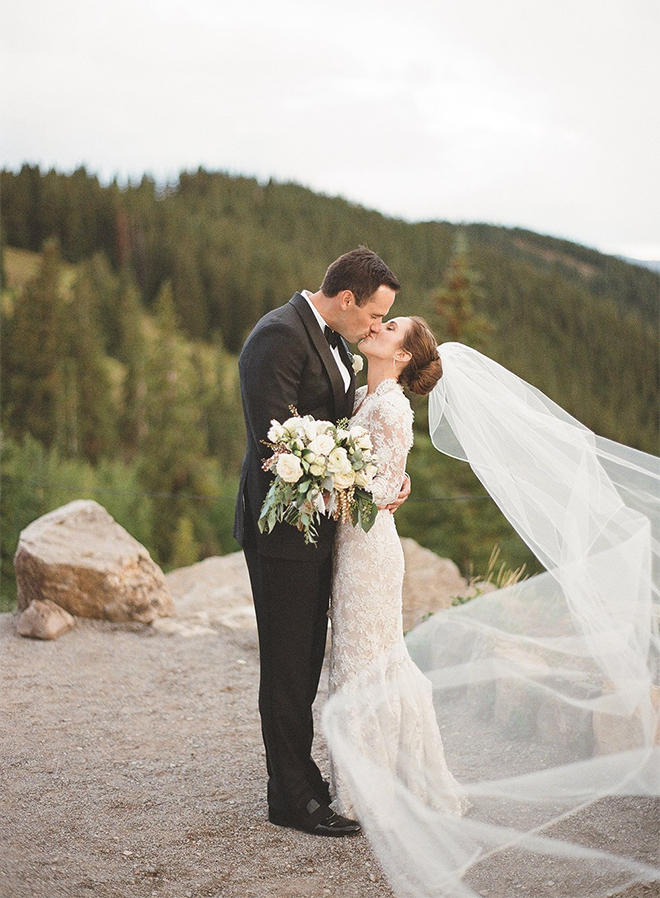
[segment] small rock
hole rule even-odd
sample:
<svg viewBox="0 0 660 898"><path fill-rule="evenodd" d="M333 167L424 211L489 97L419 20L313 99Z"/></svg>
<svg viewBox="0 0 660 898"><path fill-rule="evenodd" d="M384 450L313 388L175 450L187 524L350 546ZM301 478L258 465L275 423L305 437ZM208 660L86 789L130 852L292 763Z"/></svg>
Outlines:
<svg viewBox="0 0 660 898"><path fill-rule="evenodd" d="M46 600L34 600L25 609L20 616L17 625L17 631L21 636L46 640L56 639L73 628L75 624L75 620L71 614L47 598Z"/></svg>

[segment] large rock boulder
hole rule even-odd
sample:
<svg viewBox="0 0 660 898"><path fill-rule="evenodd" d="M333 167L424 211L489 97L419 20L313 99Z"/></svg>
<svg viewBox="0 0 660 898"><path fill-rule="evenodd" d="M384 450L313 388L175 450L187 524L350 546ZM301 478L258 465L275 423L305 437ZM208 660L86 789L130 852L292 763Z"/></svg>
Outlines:
<svg viewBox="0 0 660 898"><path fill-rule="evenodd" d="M430 614L451 606L454 597L468 595L470 591L467 581L462 577L456 564L451 560L440 557L411 538L402 538L401 543L404 551L405 569L403 588L403 610L404 632L409 631Z"/></svg>
<svg viewBox="0 0 660 898"><path fill-rule="evenodd" d="M186 621L202 627L217 624L236 629L254 629L256 625L248 572L243 553L237 552L223 556L210 557L196 564L166 574L167 585L176 605L177 621L157 621L156 628L169 632L178 632ZM412 539L404 538L402 542L406 569L403 587L404 630L409 630L428 614L450 606L454 596L464 596L470 592L468 584L452 561L441 558Z"/></svg>
<svg viewBox="0 0 660 898"><path fill-rule="evenodd" d="M55 510L34 521L21 533L14 561L18 586L18 609L26 609L31 602L49 600L76 616L117 621L135 621L150 623L159 617L175 615L175 608L167 588L163 572L152 560L147 550L113 519L103 507L91 500L77 500Z"/></svg>
<svg viewBox="0 0 660 898"><path fill-rule="evenodd" d="M256 630L256 622L248 572L243 553L239 551L225 556L210 557L190 566L169 572L166 576L167 585L175 603L178 621L158 622L156 628L168 632L180 631L179 625L186 621L202 627L217 624L239 630Z"/></svg>

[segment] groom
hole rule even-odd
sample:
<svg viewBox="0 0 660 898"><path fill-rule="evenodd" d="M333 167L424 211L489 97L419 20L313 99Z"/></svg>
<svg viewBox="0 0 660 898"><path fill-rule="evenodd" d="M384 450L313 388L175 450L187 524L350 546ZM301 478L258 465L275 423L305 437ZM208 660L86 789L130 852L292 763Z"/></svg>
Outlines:
<svg viewBox="0 0 660 898"><path fill-rule="evenodd" d="M234 535L243 548L249 571L257 620L260 652L259 707L267 761L269 821L326 837L358 833L360 825L331 811L329 789L311 755L313 736L312 707L317 691L324 656L332 566L333 520L321 517L317 545L305 545L302 533L287 523L278 523L269 535L258 531L257 521L272 476L262 470L262 458L268 454L264 441L272 418L282 422L291 416L290 404L302 415L333 421L352 415L356 383L348 344L379 331L400 286L391 269L374 253L362 246L341 256L329 266L319 292L297 291L287 304L271 311L258 322L246 341L238 363L247 441L236 508ZM399 500L410 491L406 485Z"/></svg>

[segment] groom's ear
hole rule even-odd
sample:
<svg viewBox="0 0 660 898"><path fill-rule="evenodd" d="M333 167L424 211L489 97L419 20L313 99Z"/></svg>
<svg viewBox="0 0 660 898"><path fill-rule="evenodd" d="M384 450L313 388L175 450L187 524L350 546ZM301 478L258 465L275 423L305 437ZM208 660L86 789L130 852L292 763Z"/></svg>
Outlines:
<svg viewBox="0 0 660 898"><path fill-rule="evenodd" d="M344 312L351 304L355 304L355 296L351 290L342 290L337 295L340 303L340 307Z"/></svg>

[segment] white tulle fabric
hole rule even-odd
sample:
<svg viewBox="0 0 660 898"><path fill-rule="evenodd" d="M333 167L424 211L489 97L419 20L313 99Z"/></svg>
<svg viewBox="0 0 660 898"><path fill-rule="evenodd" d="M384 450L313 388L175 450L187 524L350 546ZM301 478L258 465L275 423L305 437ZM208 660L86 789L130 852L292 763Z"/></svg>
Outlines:
<svg viewBox="0 0 660 898"><path fill-rule="evenodd" d="M542 898L606 896L635 882L660 880L658 838L660 782L659 701L660 459L596 436L545 396L490 359L459 343L440 346L444 375L428 401L432 442L440 451L468 461L499 507L548 570L544 573L438 614L408 634L406 648L432 686L436 720L442 737L419 758L418 747L430 730L422 711L415 713L410 696L424 693L383 672L396 670L397 651L385 649L379 658L377 637L365 635L384 626L379 595L395 546L350 555L360 534L342 527L335 561L343 581L338 597L350 605L354 593L367 610L356 639L347 616L333 652L339 657L345 640L354 640L348 654L365 660L345 667L324 712L324 726L343 796L359 818L396 894L408 898L466 898L470 896ZM381 741L380 721L389 715L401 722L397 743L389 752L371 749ZM472 806L463 817L457 811L466 796ZM445 758L460 788L446 772Z"/></svg>

